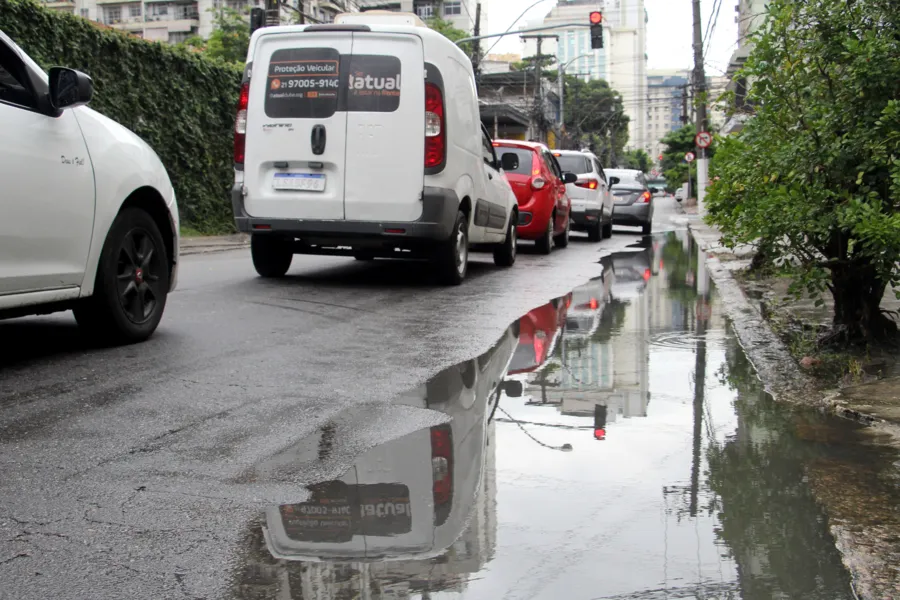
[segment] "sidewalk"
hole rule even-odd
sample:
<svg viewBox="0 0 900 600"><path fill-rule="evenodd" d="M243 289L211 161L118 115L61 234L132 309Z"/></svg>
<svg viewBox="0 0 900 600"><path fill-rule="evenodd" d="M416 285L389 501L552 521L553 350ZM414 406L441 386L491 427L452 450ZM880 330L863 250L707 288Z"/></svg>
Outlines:
<svg viewBox="0 0 900 600"><path fill-rule="evenodd" d="M896 448L900 447L900 376L828 391L821 382L804 371L781 338L772 329L770 322L763 315L767 301L753 290L750 296L735 276L738 271L749 266L752 249L746 248L733 251L721 245L719 232L702 221L698 215L682 211L692 234L701 251L706 253L706 263L710 277L715 283L724 309L738 338L749 356L766 388L777 400L816 407L869 425L861 430L866 442L884 448L885 460L863 466L848 457L845 462L831 463L820 461L808 466L806 474L814 497L827 513L830 530L844 562L852 576L855 595L863 600L879 600L900 597L900 517L900 489L896 484Z"/></svg>
<svg viewBox="0 0 900 600"><path fill-rule="evenodd" d="M183 256L195 254L226 251L245 248L249 247L250 239L248 235L244 234L230 234L232 235L216 236L182 237L180 244L180 255Z"/></svg>

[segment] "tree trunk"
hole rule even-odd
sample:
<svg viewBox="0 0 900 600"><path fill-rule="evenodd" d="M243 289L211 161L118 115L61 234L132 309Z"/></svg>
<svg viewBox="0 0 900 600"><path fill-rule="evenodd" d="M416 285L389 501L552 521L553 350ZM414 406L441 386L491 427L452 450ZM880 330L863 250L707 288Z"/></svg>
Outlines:
<svg viewBox="0 0 900 600"><path fill-rule="evenodd" d="M831 268L832 295L834 300L833 331L825 341L830 343L845 344L883 342L889 340L897 334L897 325L880 311L880 306L887 284L879 278L871 266L842 266Z"/></svg>

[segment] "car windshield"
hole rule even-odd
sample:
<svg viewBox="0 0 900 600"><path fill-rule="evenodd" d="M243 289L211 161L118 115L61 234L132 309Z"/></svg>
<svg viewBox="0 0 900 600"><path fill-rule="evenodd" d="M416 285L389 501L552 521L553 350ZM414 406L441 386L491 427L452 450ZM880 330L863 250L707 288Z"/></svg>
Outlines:
<svg viewBox="0 0 900 600"><path fill-rule="evenodd" d="M531 175L532 161L532 150L521 148L515 148L499 146L495 148L498 158L502 159L503 154L511 153L517 155L519 164L517 168L512 170L505 169L505 173L513 173L527 175Z"/></svg>
<svg viewBox="0 0 900 600"><path fill-rule="evenodd" d="M558 162L563 172L569 172L579 174L590 173L592 170L588 158L582 155L569 155L563 154L556 157Z"/></svg>
<svg viewBox="0 0 900 600"><path fill-rule="evenodd" d="M619 179L619 183L615 184L615 188L644 189L644 185L638 180L639 172L624 170L607 170L606 173L608 177L616 177Z"/></svg>

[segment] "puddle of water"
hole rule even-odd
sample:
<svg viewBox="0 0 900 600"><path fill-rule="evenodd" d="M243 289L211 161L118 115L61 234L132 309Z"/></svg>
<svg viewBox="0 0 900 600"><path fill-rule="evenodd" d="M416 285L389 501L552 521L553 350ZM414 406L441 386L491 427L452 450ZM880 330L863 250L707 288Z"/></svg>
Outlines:
<svg viewBox="0 0 900 600"><path fill-rule="evenodd" d="M860 460L856 426L777 404L767 397L718 308L717 299L687 232L670 232L603 259L604 275L525 315L483 356L450 368L397 401L413 413L400 413L382 443L348 445L345 440L366 418L354 411L297 444L291 476L304 484L295 503L270 507L259 522L250 523L234 578L234 598L416 598L572 598L623 599L704 598L756 600L779 598L822 600L853 599L849 577L807 480L810 465ZM345 460L341 475L322 480L320 461Z"/></svg>

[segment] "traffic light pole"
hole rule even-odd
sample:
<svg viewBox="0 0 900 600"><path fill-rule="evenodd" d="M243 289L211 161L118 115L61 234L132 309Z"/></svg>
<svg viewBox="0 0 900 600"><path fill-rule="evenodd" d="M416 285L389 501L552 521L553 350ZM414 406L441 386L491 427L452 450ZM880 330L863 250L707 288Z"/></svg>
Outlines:
<svg viewBox="0 0 900 600"><path fill-rule="evenodd" d="M545 26L514 31L510 31L494 34L488 34L476 36L472 36L460 39L455 42L457 45L464 42L474 41L511 35L519 35L523 33L527 33L552 30L564 28L588 28L589 24L579 23L565 23L549 26Z"/></svg>

